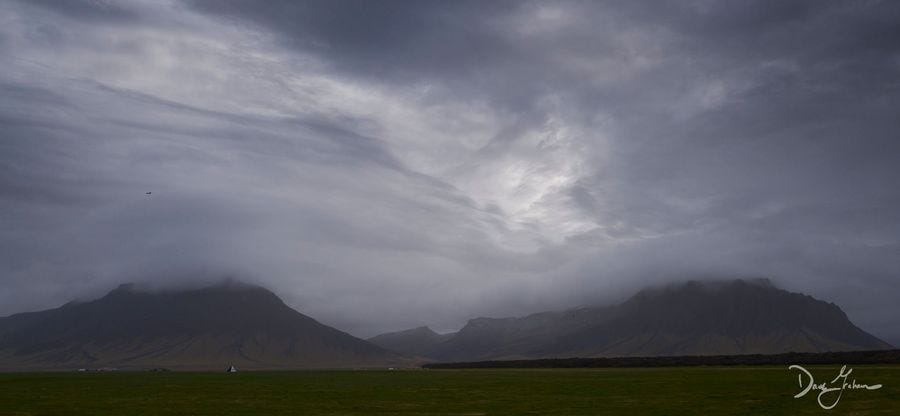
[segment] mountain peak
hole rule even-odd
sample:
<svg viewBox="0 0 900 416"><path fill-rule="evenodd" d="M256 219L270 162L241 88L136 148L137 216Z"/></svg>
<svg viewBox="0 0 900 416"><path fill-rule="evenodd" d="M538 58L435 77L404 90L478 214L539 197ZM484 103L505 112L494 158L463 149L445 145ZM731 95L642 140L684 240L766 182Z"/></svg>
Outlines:
<svg viewBox="0 0 900 416"><path fill-rule="evenodd" d="M357 365L394 359L396 355L319 322L290 308L267 288L235 281L226 281L209 286L189 289L146 290L133 284L123 284L99 299L32 314L26 317L15 316L0 319L0 357L18 357L26 360L37 368L92 365L129 366L220 367L225 364L262 368ZM0 366L9 365L0 360Z"/></svg>
<svg viewBox="0 0 900 416"><path fill-rule="evenodd" d="M268 289L261 286L232 278L226 278L206 283L198 282L172 286L165 286L157 287L145 282L128 282L120 284L114 289L107 294L120 293L175 293L197 291L263 291L273 293Z"/></svg>
<svg viewBox="0 0 900 416"><path fill-rule="evenodd" d="M427 326L421 326L408 330L415 333L420 333L432 335L431 334L437 335L437 333L429 327Z"/></svg>
<svg viewBox="0 0 900 416"><path fill-rule="evenodd" d="M414 328L395 332L381 334L366 340L383 348L405 354L416 356L424 356L428 354L434 346L447 339L450 335L443 335L436 332L426 325Z"/></svg>
<svg viewBox="0 0 900 416"><path fill-rule="evenodd" d="M739 278L737 279L712 279L698 280L698 279L674 282L661 285L646 287L635 294L628 300L637 300L650 298L662 295L672 295L678 293L715 293L741 291L749 290L770 291L784 291L776 286L767 278Z"/></svg>
<svg viewBox="0 0 900 416"><path fill-rule="evenodd" d="M580 308L558 313L540 313L518 318L478 318L470 320L456 336L434 348L433 358L448 360L469 360L642 355L646 356L814 352L889 348L890 346L852 324L839 306L802 294L789 292L778 288L766 279L737 279L733 280L698 280L678 282L642 290L621 304L604 308Z"/></svg>

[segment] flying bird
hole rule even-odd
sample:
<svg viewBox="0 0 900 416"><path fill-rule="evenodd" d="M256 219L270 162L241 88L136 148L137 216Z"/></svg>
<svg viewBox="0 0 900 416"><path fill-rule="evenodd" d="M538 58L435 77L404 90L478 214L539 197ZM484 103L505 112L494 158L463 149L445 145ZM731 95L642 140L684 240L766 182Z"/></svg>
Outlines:
<svg viewBox="0 0 900 416"><path fill-rule="evenodd" d="M147 192L144 194L149 195L153 192Z"/></svg>

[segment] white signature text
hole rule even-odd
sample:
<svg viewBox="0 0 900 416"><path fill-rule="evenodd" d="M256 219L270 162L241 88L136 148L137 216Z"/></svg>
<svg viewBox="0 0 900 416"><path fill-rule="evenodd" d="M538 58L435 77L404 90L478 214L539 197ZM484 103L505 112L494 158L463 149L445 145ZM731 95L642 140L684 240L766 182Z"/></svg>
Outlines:
<svg viewBox="0 0 900 416"><path fill-rule="evenodd" d="M855 390L859 389L872 390L876 390L881 388L882 384L868 385L859 383L853 378L849 383L847 380L853 369L847 369L846 365L841 368L837 376L828 383L823 382L816 384L811 373L799 365L790 365L789 369L799 371L798 378L799 386L804 389L794 396L794 398L799 398L804 396L808 393L815 390L819 391L817 399L818 404L824 409L827 410L834 408L838 403L842 395L844 390Z"/></svg>

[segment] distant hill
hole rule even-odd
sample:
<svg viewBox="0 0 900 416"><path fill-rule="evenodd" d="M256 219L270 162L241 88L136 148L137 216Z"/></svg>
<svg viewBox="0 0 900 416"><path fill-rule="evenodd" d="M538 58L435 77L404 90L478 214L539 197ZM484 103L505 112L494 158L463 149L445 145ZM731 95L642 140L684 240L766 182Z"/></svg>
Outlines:
<svg viewBox="0 0 900 416"><path fill-rule="evenodd" d="M891 346L853 325L839 307L801 294L788 292L771 286L767 281L734 280L714 282L690 282L643 290L621 304L609 307L582 308L559 312L544 312L518 318L473 318L455 335L433 346L423 355L438 361L463 361L565 357L602 357L761 354L889 349ZM403 350L403 346L394 346L394 350Z"/></svg>
<svg viewBox="0 0 900 416"><path fill-rule="evenodd" d="M17 369L96 367L156 367L210 369L223 369L231 365L241 368L293 368L379 365L403 360L400 356L323 324L290 308L271 292L261 287L232 282L195 290L150 292L136 290L132 285L123 285L97 300L81 303L70 303L55 309L0 318L0 368Z"/></svg>
<svg viewBox="0 0 900 416"><path fill-rule="evenodd" d="M368 342L377 345L386 349L413 356L427 356L439 344L451 338L454 334L439 334L435 332L427 326L424 326L407 330L383 334L367 339Z"/></svg>

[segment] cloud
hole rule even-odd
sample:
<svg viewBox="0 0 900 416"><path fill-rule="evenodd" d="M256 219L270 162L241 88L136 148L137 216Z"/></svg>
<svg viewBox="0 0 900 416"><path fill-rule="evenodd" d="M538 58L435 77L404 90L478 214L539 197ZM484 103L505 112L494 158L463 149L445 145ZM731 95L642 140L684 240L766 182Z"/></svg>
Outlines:
<svg viewBox="0 0 900 416"><path fill-rule="evenodd" d="M303 312L358 335L425 324L447 331L478 315L506 315L616 301L645 284L694 276L768 276L781 286L839 303L861 326L887 338L900 336L896 322L900 233L900 194L892 184L900 174L897 109L900 87L899 7L887 2L824 5L818 2L478 2L200 1L12 2L3 4L0 25L0 230L0 314L51 307L75 297L93 297L127 279L166 285L226 274L267 285Z"/></svg>

